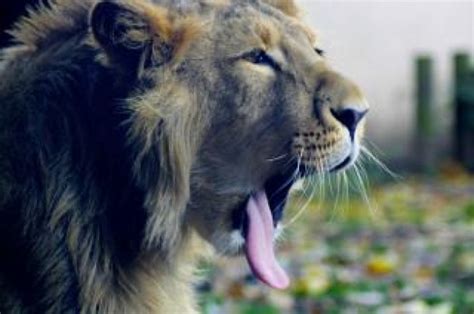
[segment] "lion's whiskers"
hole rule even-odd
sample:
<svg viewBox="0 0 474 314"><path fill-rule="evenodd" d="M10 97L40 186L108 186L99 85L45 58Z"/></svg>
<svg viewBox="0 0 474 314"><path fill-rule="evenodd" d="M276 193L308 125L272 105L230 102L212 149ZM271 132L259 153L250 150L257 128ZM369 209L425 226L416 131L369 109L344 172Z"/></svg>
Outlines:
<svg viewBox="0 0 474 314"><path fill-rule="evenodd" d="M332 213L336 212L339 207L340 198L341 194L341 178L342 174L338 173L335 176L335 187L336 185L335 192L335 201L331 211ZM329 177L330 181L332 177ZM334 191L332 191L332 194L334 194Z"/></svg>
<svg viewBox="0 0 474 314"><path fill-rule="evenodd" d="M361 175L361 165L358 164L359 161L355 163L353 167L355 175L357 180L357 184L359 192L366 205L368 206L370 214L374 217L376 214L376 212L368 196L368 191L367 187L369 186L369 183L367 179L365 181L364 179Z"/></svg>
<svg viewBox="0 0 474 314"><path fill-rule="evenodd" d="M288 156L288 153L287 153L274 157L266 159L267 162L272 162L280 160Z"/></svg>
<svg viewBox="0 0 474 314"><path fill-rule="evenodd" d="M298 174L296 170L295 173L285 182L271 195L270 196L269 200L271 200L281 191L298 180ZM284 200L280 202L277 207L281 206L284 202L286 200Z"/></svg>
<svg viewBox="0 0 474 314"><path fill-rule="evenodd" d="M314 192L315 190L314 188L310 196L305 198L307 198L307 199L302 208L283 226L286 228L295 222L301 215L305 211L309 204L312 200L313 195L314 197Z"/></svg>
<svg viewBox="0 0 474 314"><path fill-rule="evenodd" d="M395 173L391 170L377 157L366 147L361 145L361 157L366 158L370 161L374 162L375 166L376 165L382 170L393 178L398 180L402 178L401 176Z"/></svg>
<svg viewBox="0 0 474 314"><path fill-rule="evenodd" d="M297 166L295 170L288 180L284 183L270 196L270 200L279 192L285 188L289 185L299 180L300 176L299 170L301 162L301 157L302 159L303 152L301 152L297 159ZM283 205L283 203L287 200L285 199L281 201L276 207L277 208Z"/></svg>
<svg viewBox="0 0 474 314"><path fill-rule="evenodd" d="M312 200L316 191L315 184L317 182L310 182L309 187L308 187L308 183L303 186L303 193L302 191L303 196L307 199L304 204L300 209L284 226L285 228L291 225L298 220L298 219L304 212L305 211ZM324 171L321 171L325 168L324 167L321 161L317 166L318 173L322 173L323 183L320 187L320 188L324 186ZM308 188L309 188L313 188L309 196L307 195L306 194ZM313 178L316 179L316 177L311 175L310 180Z"/></svg>
<svg viewBox="0 0 474 314"><path fill-rule="evenodd" d="M340 206L341 203L346 205L349 198L349 183L348 179L347 172L348 171L344 170L343 171L337 174L336 177L337 181L336 200L332 210L332 213L330 219L332 221L335 219L336 215L339 210L344 211L344 206Z"/></svg>
<svg viewBox="0 0 474 314"><path fill-rule="evenodd" d="M339 205L349 203L350 195L350 190L358 191L361 198L368 208L370 213L373 217L377 215L377 205L369 196L369 192L370 182L364 164L365 161L372 162L393 178L400 178L400 176L391 171L384 163L365 147L362 145L360 158L358 159L350 170L344 170L336 174L334 183L332 177L326 174L324 170L326 165L324 160L318 162L316 168L318 176L312 176L306 179L310 181L304 185L302 193L303 197L307 199L301 209L284 225L287 227L295 222L301 215L305 211L318 189L320 198L317 203L320 205L325 204L326 188L327 183L330 192L334 197L334 203L331 217L331 221L339 209L346 209ZM298 161L301 162L301 156ZM308 189L312 189L310 193Z"/></svg>

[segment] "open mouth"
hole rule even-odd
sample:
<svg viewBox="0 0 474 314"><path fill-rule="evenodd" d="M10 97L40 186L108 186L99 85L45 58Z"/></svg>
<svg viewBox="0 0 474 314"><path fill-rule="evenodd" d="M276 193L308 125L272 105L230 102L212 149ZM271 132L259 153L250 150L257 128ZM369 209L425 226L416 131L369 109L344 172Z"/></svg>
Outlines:
<svg viewBox="0 0 474 314"><path fill-rule="evenodd" d="M287 274L277 262L274 251L274 240L275 228L282 217L290 189L294 182L296 169L271 177L264 185L262 189L251 194L248 198L234 213L233 222L234 228L240 230L245 240L244 248L248 263L255 276L261 281L273 288L282 289L286 288L289 284L289 280Z"/></svg>
<svg viewBox="0 0 474 314"><path fill-rule="evenodd" d="M253 192L233 213L233 230L239 230L245 240L244 249L247 261L254 275L262 282L273 288L282 289L287 288L289 284L289 279L285 271L279 264L275 256L274 247L275 230L280 220L282 219L289 192L297 176L295 174L300 173L303 177L315 173L315 169L305 167L304 165L294 165L285 172L276 175L268 179L260 190ZM353 159L349 156L329 171L334 173L344 168L350 164Z"/></svg>

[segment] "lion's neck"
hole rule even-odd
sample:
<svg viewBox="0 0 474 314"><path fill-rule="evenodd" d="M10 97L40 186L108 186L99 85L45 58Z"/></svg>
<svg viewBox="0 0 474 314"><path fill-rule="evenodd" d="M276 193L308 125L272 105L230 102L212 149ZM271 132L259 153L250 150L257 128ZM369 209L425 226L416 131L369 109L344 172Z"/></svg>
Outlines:
<svg viewBox="0 0 474 314"><path fill-rule="evenodd" d="M189 314L198 313L194 289L194 285L198 279L196 275L196 264L199 259L212 254L210 248L195 234L189 236L172 261L165 261L158 255L151 252L142 256L131 266L118 272L116 279L116 284L108 286L91 286L89 290L84 291L87 307L83 309L84 313L93 312L93 309L100 309L100 312L109 313L177 313Z"/></svg>

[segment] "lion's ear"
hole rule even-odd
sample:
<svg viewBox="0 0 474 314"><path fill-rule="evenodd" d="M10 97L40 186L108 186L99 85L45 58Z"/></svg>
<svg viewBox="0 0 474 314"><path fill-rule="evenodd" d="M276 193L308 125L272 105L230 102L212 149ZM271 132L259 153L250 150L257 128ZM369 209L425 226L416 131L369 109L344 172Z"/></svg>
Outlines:
<svg viewBox="0 0 474 314"><path fill-rule="evenodd" d="M91 12L90 23L92 32L96 40L104 50L110 62L128 71L135 70L139 73L144 67L164 64L172 60L184 45L184 41L189 39L189 29L194 26L184 23L176 23L181 20L174 18L173 14L164 8L145 1L138 1L104 0L97 3Z"/></svg>

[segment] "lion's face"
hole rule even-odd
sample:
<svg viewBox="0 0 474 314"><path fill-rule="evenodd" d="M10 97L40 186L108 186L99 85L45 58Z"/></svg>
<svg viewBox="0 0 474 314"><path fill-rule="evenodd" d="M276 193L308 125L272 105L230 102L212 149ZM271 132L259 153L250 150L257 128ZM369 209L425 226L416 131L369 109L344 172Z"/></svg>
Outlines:
<svg viewBox="0 0 474 314"><path fill-rule="evenodd" d="M134 131L136 137L146 137L145 145L159 147L161 154L170 152L172 168L165 179L174 182L181 179L179 189L188 191L185 211L182 216L186 226L194 229L222 254L235 254L245 251L251 267L261 280L274 287L284 287L287 283L286 275L276 263L273 253L273 241L283 213L288 192L297 176L311 173L334 172L349 167L359 155L359 143L363 134L364 116L368 109L365 99L357 86L330 68L315 46L314 35L297 19L288 15L264 1L230 1L216 6L198 17L200 32L180 31L175 40L186 38L186 43L177 48L170 44L151 48L154 62L147 68L147 60L140 59L141 88L133 102L136 112ZM153 134L160 132L167 134L165 147L161 137L156 138L161 142L153 144ZM139 32L128 34L127 40L135 40L141 36ZM192 19L187 17L178 25L178 29ZM180 56L175 59L166 55L169 51ZM166 40L165 35L160 33L157 40ZM158 220L163 224L163 218L161 213ZM158 125L166 130L157 131Z"/></svg>
<svg viewBox="0 0 474 314"><path fill-rule="evenodd" d="M281 218L286 198L297 172L332 172L346 168L354 162L359 152L359 142L363 132L363 117L369 107L357 86L332 70L316 49L310 33L297 21L268 6L255 7L247 4L225 9L213 23L212 31L197 45L197 51L210 48L213 53L205 68L195 73L207 100L212 100L211 118L198 153L194 169L192 194L189 212L189 222L222 253L234 254L249 246L249 219L263 219L257 215L251 218L248 207L255 201L261 206L268 201L271 212L273 227L277 227ZM258 222L254 228L266 228L266 222ZM255 236L264 238L268 235L255 232ZM266 250L257 244L256 250ZM252 265L253 269L267 266ZM247 249L247 256L254 254Z"/></svg>

